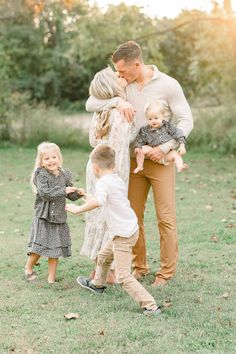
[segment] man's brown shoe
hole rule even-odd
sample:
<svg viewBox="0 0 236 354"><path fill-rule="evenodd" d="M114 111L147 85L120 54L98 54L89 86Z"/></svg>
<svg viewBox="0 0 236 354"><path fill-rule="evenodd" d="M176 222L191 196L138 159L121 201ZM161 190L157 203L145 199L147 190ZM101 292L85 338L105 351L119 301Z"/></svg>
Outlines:
<svg viewBox="0 0 236 354"><path fill-rule="evenodd" d="M143 277L149 274L149 272L143 273L139 272L134 270L132 273L132 274L136 280L139 280Z"/></svg>
<svg viewBox="0 0 236 354"><path fill-rule="evenodd" d="M154 281L151 285L153 287L157 287L155 288L159 287L163 287L167 284L168 280L162 278L156 277Z"/></svg>

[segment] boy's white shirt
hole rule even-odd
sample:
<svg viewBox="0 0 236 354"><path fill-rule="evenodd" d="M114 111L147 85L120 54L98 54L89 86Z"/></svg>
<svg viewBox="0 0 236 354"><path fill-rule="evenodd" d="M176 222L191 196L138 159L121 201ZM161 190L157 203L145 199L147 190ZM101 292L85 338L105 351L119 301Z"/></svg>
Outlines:
<svg viewBox="0 0 236 354"><path fill-rule="evenodd" d="M112 239L116 236L126 237L129 238L139 229L136 215L133 210L130 206L129 200L127 198L127 189L124 182L118 175L114 173L110 173L100 178L96 184L96 191L95 196L99 204L102 208L103 215L106 222L108 226L110 238Z"/></svg>

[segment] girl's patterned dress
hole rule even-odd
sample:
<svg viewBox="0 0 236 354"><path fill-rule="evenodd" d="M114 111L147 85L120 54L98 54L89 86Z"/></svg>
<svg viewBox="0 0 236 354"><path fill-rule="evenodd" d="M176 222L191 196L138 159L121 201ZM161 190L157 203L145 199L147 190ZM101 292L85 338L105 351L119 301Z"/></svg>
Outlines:
<svg viewBox="0 0 236 354"><path fill-rule="evenodd" d="M79 197L76 192L66 195L65 188L68 186L72 186L72 175L70 171L61 169L59 175L57 176L48 172L45 168L38 168L35 172L33 181L36 187L37 191L35 202L35 215L32 223L28 247L28 254L33 253L50 258L67 257L71 256L71 241L69 228L66 222L67 216L65 209L65 203L66 197L73 201L78 199Z"/></svg>

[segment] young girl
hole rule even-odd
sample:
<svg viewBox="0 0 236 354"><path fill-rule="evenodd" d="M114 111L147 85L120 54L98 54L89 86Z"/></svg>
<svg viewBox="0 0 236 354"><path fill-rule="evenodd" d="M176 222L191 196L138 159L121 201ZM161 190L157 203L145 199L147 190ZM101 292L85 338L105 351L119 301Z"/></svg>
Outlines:
<svg viewBox="0 0 236 354"><path fill-rule="evenodd" d="M35 162L35 167L32 176L32 185L33 189L36 194L35 205L35 215L32 223L30 237L28 245L28 253L29 257L25 267L25 273L27 281L34 281L36 278L36 274L33 270L34 265L38 262L39 258L43 256L48 258L48 283L55 283L56 271L59 257L69 257L71 254L71 240L68 226L66 222L67 215L65 211L65 201L66 197L73 201L82 196L83 191L75 188L72 183L72 175L70 171L62 169L62 163L63 161L60 149L56 144L48 142L42 142L37 149L37 156Z"/></svg>
<svg viewBox="0 0 236 354"><path fill-rule="evenodd" d="M89 136L91 146L94 147L101 144L107 144L115 150L116 156L115 170L125 183L128 192L128 184L130 164L129 144L135 140L138 132L133 122L132 124L126 122L116 108L112 109L106 110L100 112L94 113L91 124ZM99 251L109 238L107 225L104 219L101 207L86 214L86 221L84 242L80 253L90 258L96 262L97 256ZM119 78L115 72L109 67L96 73L90 85L89 91L91 95L99 99L108 99L112 97L121 97L125 99L124 88L127 84L126 80ZM86 190L88 194L94 194L97 180L92 170L90 159L87 164L86 175ZM107 282L114 284L115 280L112 269ZM92 279L94 275L94 270L91 274Z"/></svg>
<svg viewBox="0 0 236 354"><path fill-rule="evenodd" d="M141 128L135 143L135 147L134 151L136 155L137 167L133 172L136 173L143 170L143 164L145 155L151 152L152 148L162 144L172 139L174 139L179 143L179 147L178 151L172 150L164 156L165 157L157 162L161 164L167 165L171 162L174 162L178 171L181 172L188 168L187 164L183 162L182 155L186 154L185 143L185 138L182 131L170 122L166 120L170 112L169 111L168 106L167 108L162 101L147 104L145 108L145 114L149 124Z"/></svg>

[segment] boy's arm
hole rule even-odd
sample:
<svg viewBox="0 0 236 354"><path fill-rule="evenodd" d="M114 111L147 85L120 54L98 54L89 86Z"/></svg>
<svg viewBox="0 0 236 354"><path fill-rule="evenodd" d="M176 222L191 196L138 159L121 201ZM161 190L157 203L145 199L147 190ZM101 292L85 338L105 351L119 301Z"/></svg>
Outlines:
<svg viewBox="0 0 236 354"><path fill-rule="evenodd" d="M74 204L66 204L65 210L70 212L74 214L81 214L81 213L89 211L94 209L98 207L99 207L99 205L98 201L96 197L91 197L93 198L89 198L83 205L79 206L78 206Z"/></svg>

